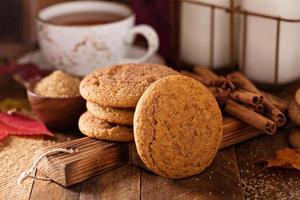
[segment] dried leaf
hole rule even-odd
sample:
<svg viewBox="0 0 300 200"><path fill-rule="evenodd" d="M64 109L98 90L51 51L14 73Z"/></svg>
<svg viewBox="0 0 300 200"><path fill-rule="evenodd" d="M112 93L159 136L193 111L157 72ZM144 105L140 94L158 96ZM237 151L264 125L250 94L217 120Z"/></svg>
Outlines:
<svg viewBox="0 0 300 200"><path fill-rule="evenodd" d="M283 148L285 149L281 149L276 152L275 159L267 161L267 168L274 167L278 167L295 169L300 170L300 149L299 149Z"/></svg>
<svg viewBox="0 0 300 200"><path fill-rule="evenodd" d="M2 139L7 136L12 134L13 135L44 135L53 136L53 135L45 126L45 125L40 122L36 120L20 114L18 113L9 114L4 112L0 112L0 139Z"/></svg>
<svg viewBox="0 0 300 200"><path fill-rule="evenodd" d="M2 66L1 64L0 69L0 75L4 75L11 74L12 73L10 68L6 66Z"/></svg>
<svg viewBox="0 0 300 200"><path fill-rule="evenodd" d="M9 133L6 127L5 125L4 127L4 125L0 123L0 140L6 138L4 137L8 136L8 132Z"/></svg>
<svg viewBox="0 0 300 200"><path fill-rule="evenodd" d="M48 74L49 74L50 71L38 69L40 68L36 65L31 63L23 64L18 64L12 61L8 63L0 65L0 76L1 74L8 75L13 75L14 79L23 85L25 85L28 83L29 83L34 80L39 79L42 77L43 77Z"/></svg>
<svg viewBox="0 0 300 200"><path fill-rule="evenodd" d="M43 77L49 73L49 71L41 70L35 64L29 63L28 64L16 65L14 73L18 78L23 80L25 81L29 81L30 79L34 79Z"/></svg>

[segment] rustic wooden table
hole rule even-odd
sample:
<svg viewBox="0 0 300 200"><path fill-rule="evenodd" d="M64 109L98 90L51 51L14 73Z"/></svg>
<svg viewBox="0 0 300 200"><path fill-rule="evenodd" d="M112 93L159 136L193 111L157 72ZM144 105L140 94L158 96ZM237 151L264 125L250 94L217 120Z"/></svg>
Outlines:
<svg viewBox="0 0 300 200"><path fill-rule="evenodd" d="M179 180L173 180L165 179L134 166L124 166L95 177L69 188L65 188L55 183L35 180L33 186L32 184L30 199L78 199L82 200L99 199L203 199L218 199L222 200L262 199L300 199L300 173L294 170L274 169L267 169L263 170L261 165L257 165L257 161L271 158L276 150L288 146L287 137L288 128L272 136L262 136L235 146L221 150L217 155L212 165L203 173L193 177Z"/></svg>
<svg viewBox="0 0 300 200"><path fill-rule="evenodd" d="M295 170L275 169L264 169L258 163L258 161L272 158L276 150L288 146L287 136L292 125L288 125L273 136L264 135L243 143L221 150L217 155L211 166L203 173L193 177L179 180L173 180L165 179L134 166L124 166L103 174L99 175L84 182L73 186L69 188L65 188L53 182L35 180L32 186L28 199L34 200L61 199L78 199L82 200L103 199L208 199L226 199L231 200L254 199L300 199L300 172ZM295 85L284 90L283 94L292 94L296 87ZM12 96L16 96L3 90L0 93L0 99L7 95ZM59 137L61 141L67 140L70 136L70 134ZM298 82L297 86L300 86Z"/></svg>

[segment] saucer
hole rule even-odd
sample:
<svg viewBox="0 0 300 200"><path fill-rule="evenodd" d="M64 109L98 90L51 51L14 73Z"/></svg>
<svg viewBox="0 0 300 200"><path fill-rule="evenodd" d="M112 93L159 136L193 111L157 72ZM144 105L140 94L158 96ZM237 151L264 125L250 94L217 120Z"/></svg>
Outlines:
<svg viewBox="0 0 300 200"><path fill-rule="evenodd" d="M28 53L18 59L18 64L32 63L36 64L40 69L47 70L54 70L55 68L46 60L41 51L42 50L37 50ZM135 46L133 46L128 53L128 56L125 57L129 58L133 58L140 57L145 54L147 50L141 47ZM165 64L165 61L163 57L157 54L155 55L154 55L145 62L146 63L152 63L161 64Z"/></svg>

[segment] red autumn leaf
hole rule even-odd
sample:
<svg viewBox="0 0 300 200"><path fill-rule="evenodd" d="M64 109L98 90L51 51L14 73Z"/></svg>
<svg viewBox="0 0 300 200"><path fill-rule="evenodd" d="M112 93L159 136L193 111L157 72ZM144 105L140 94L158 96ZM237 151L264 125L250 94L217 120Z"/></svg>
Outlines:
<svg viewBox="0 0 300 200"><path fill-rule="evenodd" d="M11 134L14 133L18 133L20 130L10 126L5 125L5 124L0 121L0 139L2 139L9 135L11 132Z"/></svg>
<svg viewBox="0 0 300 200"><path fill-rule="evenodd" d="M0 75L3 74L9 74L14 76L14 78L22 84L29 82L32 80L38 79L45 76L45 75L49 74L50 71L38 69L40 68L36 65L31 63L23 64L18 64L14 62L9 62L11 63L0 65Z"/></svg>
<svg viewBox="0 0 300 200"><path fill-rule="evenodd" d="M296 169L300 170L300 149L297 149L286 148L276 151L276 153L275 158L272 160L268 160L267 163L267 168L274 167L278 167L287 168Z"/></svg>
<svg viewBox="0 0 300 200"><path fill-rule="evenodd" d="M6 137L7 135L8 137L8 132L6 126L4 126L4 125L0 123L0 140Z"/></svg>
<svg viewBox="0 0 300 200"><path fill-rule="evenodd" d="M1 139L11 134L16 135L44 135L53 136L53 135L45 126L45 125L40 122L36 120L20 114L16 113L11 114L11 115L4 112L0 112L0 139Z"/></svg>
<svg viewBox="0 0 300 200"><path fill-rule="evenodd" d="M0 75L3 74L8 74L12 73L10 68L7 66L0 66Z"/></svg>
<svg viewBox="0 0 300 200"><path fill-rule="evenodd" d="M24 80L28 80L36 78L40 78L48 74L49 72L44 70L40 70L35 64L29 63L28 64L16 65L15 70L15 75Z"/></svg>

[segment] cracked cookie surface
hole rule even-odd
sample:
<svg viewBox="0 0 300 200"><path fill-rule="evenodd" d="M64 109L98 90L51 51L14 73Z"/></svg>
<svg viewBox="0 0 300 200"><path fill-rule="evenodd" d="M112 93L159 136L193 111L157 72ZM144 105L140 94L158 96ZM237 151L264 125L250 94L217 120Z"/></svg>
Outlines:
<svg viewBox="0 0 300 200"><path fill-rule="evenodd" d="M89 137L95 138L103 140L112 141L125 142L134 140L133 136L133 132L132 128L107 122L107 121L99 119L94 116L88 112L85 112L80 118L78 123L80 131L84 134Z"/></svg>
<svg viewBox="0 0 300 200"><path fill-rule="evenodd" d="M80 84L80 92L83 98L84 98L88 101L96 103L102 105L102 106L113 107L134 108L144 91L155 81L167 76L172 75L178 74L179 73L164 65L153 64L124 64L120 65L116 65L98 69L92 72L83 79Z"/></svg>
<svg viewBox="0 0 300 200"><path fill-rule="evenodd" d="M167 77L157 81L150 86L141 97L137 105L134 117L134 134L137 150L144 163L154 172L161 176L171 178L181 178L194 175L203 171L212 161L221 143L223 136L223 127L221 111L214 97L208 89L200 83L190 78L179 75Z"/></svg>
<svg viewBox="0 0 300 200"><path fill-rule="evenodd" d="M101 105L90 102L87 102L86 105L87 109L90 113L96 117L107 121L113 123L127 125L131 125L132 127L133 123L134 109L132 108L123 108L105 107L101 106Z"/></svg>

